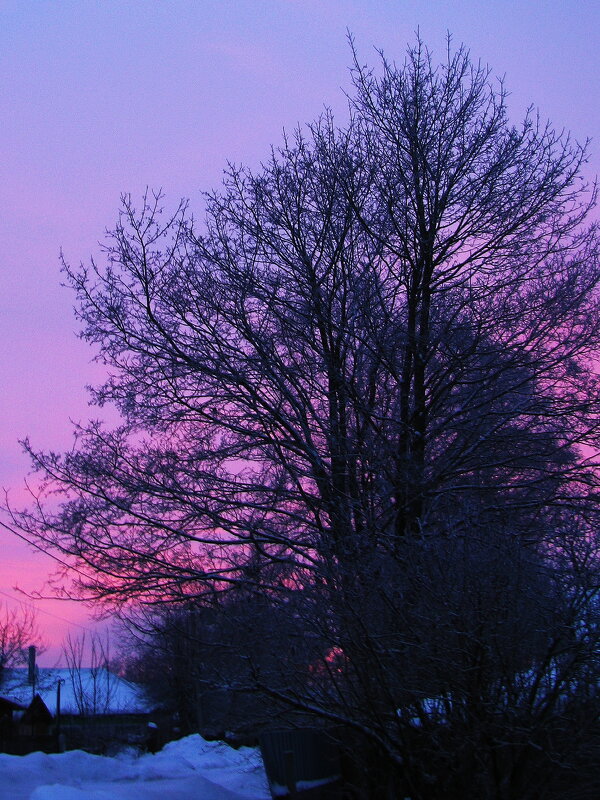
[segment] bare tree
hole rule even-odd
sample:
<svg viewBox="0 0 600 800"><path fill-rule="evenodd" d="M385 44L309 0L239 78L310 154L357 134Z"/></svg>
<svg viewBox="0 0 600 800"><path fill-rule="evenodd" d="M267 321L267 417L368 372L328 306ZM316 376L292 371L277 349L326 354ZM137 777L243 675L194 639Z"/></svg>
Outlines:
<svg viewBox="0 0 600 800"><path fill-rule="evenodd" d="M71 686L79 714L86 716L106 713L110 708L115 692L116 677L110 672L110 648L108 634L104 639L98 634L91 634L89 638L84 634L79 637L73 637L69 634L63 646L63 654L68 667Z"/></svg>
<svg viewBox="0 0 600 800"><path fill-rule="evenodd" d="M42 642L37 623L35 611L27 605L21 605L17 608L10 609L4 604L0 603L0 685L3 678L4 670L27 662L29 646L34 645L38 648L42 647Z"/></svg>
<svg viewBox="0 0 600 800"><path fill-rule="evenodd" d="M124 422L112 431L97 422L76 429L76 448L64 455L27 450L46 481L33 509L13 516L20 529L77 566L76 592L109 604L181 602L241 585L261 593L285 612L288 592L298 589L307 628L323 646L310 678L277 687L256 672L256 685L291 707L353 728L413 780L413 796L440 796L447 773L466 796L522 797L553 724L567 718L558 740L567 746L582 699L596 678L597 528L598 377L593 364L598 351L599 245L597 227L585 222L597 196L580 176L587 150L529 113L517 128L507 120L505 90L460 47L438 68L419 40L400 67L382 58L379 74L354 61L350 123L339 130L329 114L284 141L257 173L230 165L221 191L208 195L206 224L199 233L183 203L173 215L163 214L161 195L147 194L138 210L128 196L106 248L107 264L65 270L76 292L83 337L95 345L110 377L92 393L97 404L115 403ZM423 771L432 725L450 762L460 741L468 742L473 778L447 770L443 758ZM415 751L415 718L428 733L418 743L413 770L406 753ZM501 722L487 750L480 745L491 719ZM56 514L43 502L49 492L65 500ZM516 762L507 768L505 739ZM563 758L554 752L545 767Z"/></svg>
<svg viewBox="0 0 600 800"><path fill-rule="evenodd" d="M254 591L240 584L222 597L198 602L190 600L185 604L166 603L151 609L134 608L123 622L121 633L122 651L128 653L122 665L127 675L144 687L152 705L177 714L180 729L187 733L199 732L212 738L226 736L236 742L255 742L263 729L276 723L280 726L290 722L290 707L275 697L275 692L287 691L291 686L307 685L311 669L326 656L329 643L320 641L306 623L305 600L299 592L289 590L284 604L280 595L272 599L265 593ZM268 687L268 691L260 690L261 683Z"/></svg>

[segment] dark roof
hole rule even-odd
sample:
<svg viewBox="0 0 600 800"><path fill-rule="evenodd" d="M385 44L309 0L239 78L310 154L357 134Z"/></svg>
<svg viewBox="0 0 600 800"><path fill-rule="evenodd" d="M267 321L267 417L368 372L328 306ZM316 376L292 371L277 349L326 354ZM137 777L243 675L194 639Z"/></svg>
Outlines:
<svg viewBox="0 0 600 800"><path fill-rule="evenodd" d="M29 724L38 723L49 723L53 721L53 716L42 699L39 694L36 694L31 703L23 715L21 722Z"/></svg>
<svg viewBox="0 0 600 800"><path fill-rule="evenodd" d="M2 716L6 713L18 710L24 710L26 707L7 698L0 697L0 716Z"/></svg>

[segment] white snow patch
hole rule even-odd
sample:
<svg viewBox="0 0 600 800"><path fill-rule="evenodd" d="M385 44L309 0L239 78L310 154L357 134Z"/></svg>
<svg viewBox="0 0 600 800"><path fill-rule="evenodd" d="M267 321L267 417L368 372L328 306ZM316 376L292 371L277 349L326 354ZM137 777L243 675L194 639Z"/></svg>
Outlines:
<svg viewBox="0 0 600 800"><path fill-rule="evenodd" d="M155 754L135 755L128 751L113 758L92 755L78 750L49 755L37 752L24 756L0 755L0 800L268 800L269 795L265 773L259 751L252 748L241 748L237 751L220 742L207 742L197 734L166 745L164 749Z"/></svg>

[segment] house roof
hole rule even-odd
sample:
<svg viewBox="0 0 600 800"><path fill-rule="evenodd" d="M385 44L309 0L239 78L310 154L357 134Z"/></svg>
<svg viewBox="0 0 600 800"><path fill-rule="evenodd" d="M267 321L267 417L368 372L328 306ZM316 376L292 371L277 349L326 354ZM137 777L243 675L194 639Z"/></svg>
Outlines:
<svg viewBox="0 0 600 800"><path fill-rule="evenodd" d="M24 710L26 706L22 704L13 701L4 697L0 696L0 717L4 715L5 713L20 710Z"/></svg>
<svg viewBox="0 0 600 800"><path fill-rule="evenodd" d="M36 694L31 703L24 713L20 722L29 724L38 723L50 724L53 720L53 716L42 699L39 694Z"/></svg>
<svg viewBox="0 0 600 800"><path fill-rule="evenodd" d="M141 687L128 681L105 669L82 668L73 672L66 668L38 668L35 688L28 683L28 668L4 669L2 688L2 696L8 700L27 707L35 694L39 694L52 715L56 715L57 707L58 685L60 680L60 713L83 713L87 714L120 713L144 713L152 710L145 699Z"/></svg>

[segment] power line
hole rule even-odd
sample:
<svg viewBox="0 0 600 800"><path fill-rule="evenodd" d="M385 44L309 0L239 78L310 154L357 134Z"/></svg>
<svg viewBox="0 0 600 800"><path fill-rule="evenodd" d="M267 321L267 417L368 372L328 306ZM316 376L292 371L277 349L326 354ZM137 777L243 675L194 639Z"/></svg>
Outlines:
<svg viewBox="0 0 600 800"><path fill-rule="evenodd" d="M38 544L32 541L11 526L0 520L0 526L33 547L59 563L68 569L78 573L84 577L87 577L84 572L62 560L52 553L48 552ZM30 602L13 596L0 589L0 594L10 599L31 607L34 611L42 613L87 631L91 634L93 631L89 628L81 624L70 621L65 618L41 608L39 608Z"/></svg>
<svg viewBox="0 0 600 800"><path fill-rule="evenodd" d="M16 597L0 589L0 594L9 599L29 607L37 613L38 612L50 616L74 626L87 630L90 634L94 632L89 628L79 623L74 622L52 612L46 610L33 604L32 602Z"/></svg>
<svg viewBox="0 0 600 800"><path fill-rule="evenodd" d="M47 551L40 545L29 539L23 534L16 530L11 526L0 520L0 526L25 542L68 569L76 572L86 578L90 577L81 570L74 566L64 561L52 553Z"/></svg>

